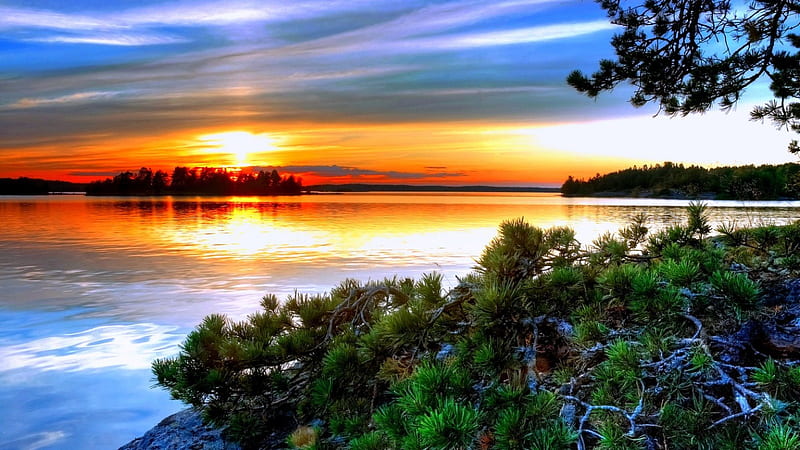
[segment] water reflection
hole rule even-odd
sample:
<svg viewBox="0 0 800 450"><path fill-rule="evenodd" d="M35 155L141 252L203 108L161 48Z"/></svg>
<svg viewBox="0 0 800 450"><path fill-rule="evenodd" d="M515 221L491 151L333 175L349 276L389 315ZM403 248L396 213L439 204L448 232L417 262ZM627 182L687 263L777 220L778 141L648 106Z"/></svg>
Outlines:
<svg viewBox="0 0 800 450"><path fill-rule="evenodd" d="M355 194L291 197L205 198L133 198L35 197L0 199L0 359L0 401L15 406L0 410L0 422L10 424L2 433L5 441L20 443L16 448L115 447L131 439L181 405L172 403L164 391L150 391L150 360L175 353L181 340L205 315L218 311L239 319L256 310L261 296L269 291L283 297L297 289L304 292L324 292L344 278L377 279L392 275L413 276L436 270L445 274L445 284L454 285L455 276L469 271L502 220L521 216L539 227L572 226L582 243L590 243L599 233L616 230L640 211L648 215L651 229L684 219L685 201L626 199L566 199L548 194ZM713 225L733 220L741 224L796 221L800 202L755 203L710 202Z"/></svg>

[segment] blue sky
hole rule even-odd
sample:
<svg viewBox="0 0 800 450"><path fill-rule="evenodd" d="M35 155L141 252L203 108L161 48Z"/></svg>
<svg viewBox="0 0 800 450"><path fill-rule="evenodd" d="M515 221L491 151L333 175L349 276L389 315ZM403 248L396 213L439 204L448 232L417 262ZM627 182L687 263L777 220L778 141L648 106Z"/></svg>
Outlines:
<svg viewBox="0 0 800 450"><path fill-rule="evenodd" d="M629 92L623 87L594 101L575 93L563 80L572 69L594 70L599 59L613 56L609 41L615 30L598 5L590 1L505 0L493 1L244 1L11 1L0 4L0 165L20 173L27 167L50 167L58 173L99 172L123 169L125 152L133 159L155 158L177 145L176 158L187 158L191 138L206 131L243 130L253 133L276 133L284 142L280 159L254 161L296 167L325 165L370 171L389 169L368 161L366 146L386 135L376 128L406 124L440 125L436 133L463 131L465 125L491 133L511 126L503 136L518 136L538 127L643 117L655 113L653 108L634 109L626 102ZM487 141L462 143L462 151L497 158L508 141L499 139L496 156L483 152ZM417 157L419 166L449 166L450 152L438 159ZM355 140L361 159L348 156L347 140ZM646 154L643 160L667 160L669 155ZM531 148L533 162L537 151L556 153L559 149ZM324 129L310 139L295 138L303 133ZM609 157L633 159L615 154L609 141ZM429 133L421 132L418 140L423 147ZM785 155L785 143L773 155ZM506 182L525 182L516 175ZM724 157L709 162L725 163Z"/></svg>

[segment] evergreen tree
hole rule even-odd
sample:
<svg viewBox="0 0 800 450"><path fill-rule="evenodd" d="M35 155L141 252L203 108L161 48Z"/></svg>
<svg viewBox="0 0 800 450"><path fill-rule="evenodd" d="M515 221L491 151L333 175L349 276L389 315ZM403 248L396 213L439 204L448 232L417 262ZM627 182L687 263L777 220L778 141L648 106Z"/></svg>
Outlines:
<svg viewBox="0 0 800 450"><path fill-rule="evenodd" d="M736 4L726 0L646 0L642 2L622 0L599 0L612 22L624 28L611 41L617 56L617 60L602 60L598 71L588 76L576 70L567 79L568 83L581 92L593 97L624 82L630 82L636 90L630 100L635 107L656 102L662 112L673 115L708 111L715 103L727 110L737 102L747 87L764 77L769 80L774 99L754 109L751 114L753 119L769 119L778 125L800 132L800 38L796 33L800 24L800 3L796 0L754 0L746 5ZM788 148L794 153L800 151L796 140Z"/></svg>

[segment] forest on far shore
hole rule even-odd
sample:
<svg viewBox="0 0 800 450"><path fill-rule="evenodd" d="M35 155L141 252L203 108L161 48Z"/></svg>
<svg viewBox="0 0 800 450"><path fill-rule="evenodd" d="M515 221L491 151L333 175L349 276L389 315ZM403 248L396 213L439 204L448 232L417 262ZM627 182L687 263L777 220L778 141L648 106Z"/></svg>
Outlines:
<svg viewBox="0 0 800 450"><path fill-rule="evenodd" d="M603 175L598 174L587 180L568 177L561 188L561 193L567 196L602 196L607 195L641 197L685 198L701 198L751 200L796 199L800 196L800 164L790 163L775 165L746 166L707 168L664 162L663 164L636 166Z"/></svg>
<svg viewBox="0 0 800 450"><path fill-rule="evenodd" d="M17 178L0 178L0 195L46 195L52 193L76 193L85 191L86 185L82 183L76 183L64 181L49 180L25 177Z"/></svg>
<svg viewBox="0 0 800 450"><path fill-rule="evenodd" d="M291 195L300 194L302 190L302 180L293 175L281 176L275 169L270 172L262 171L255 173L239 173L220 168L207 167L201 168L175 167L171 175L161 170L154 172L150 168L143 167L137 172L126 171L103 181L96 181L87 185L87 195L163 195L167 194L200 195Z"/></svg>

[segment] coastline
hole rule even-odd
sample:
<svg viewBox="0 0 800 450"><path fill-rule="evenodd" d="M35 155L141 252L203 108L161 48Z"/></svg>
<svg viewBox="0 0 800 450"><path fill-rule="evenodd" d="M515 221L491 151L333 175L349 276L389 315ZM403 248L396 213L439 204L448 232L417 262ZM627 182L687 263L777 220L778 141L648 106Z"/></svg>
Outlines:
<svg viewBox="0 0 800 450"><path fill-rule="evenodd" d="M165 418L141 436L136 438L122 446L117 450L183 450L187 449L208 450L243 450L239 444L226 439L224 429L215 428L203 422L201 412L193 408L189 407ZM297 426L292 420L275 423L271 435L266 438L263 448L276 449L287 449L286 439Z"/></svg>
<svg viewBox="0 0 800 450"><path fill-rule="evenodd" d="M120 447L119 450L143 450L154 449L169 450L194 449L239 450L242 448L238 444L227 441L223 436L222 430L212 428L203 424L200 412L190 407L163 419L156 425L141 436Z"/></svg>
<svg viewBox="0 0 800 450"><path fill-rule="evenodd" d="M603 191L585 194L561 194L566 198L636 198L653 199L676 200L694 200L698 201L713 200L728 200L751 201L794 201L799 198L788 197L766 198L733 198L714 192L703 192L696 194L690 195L680 191L672 190L668 193L645 190L640 191L634 190L629 191Z"/></svg>

